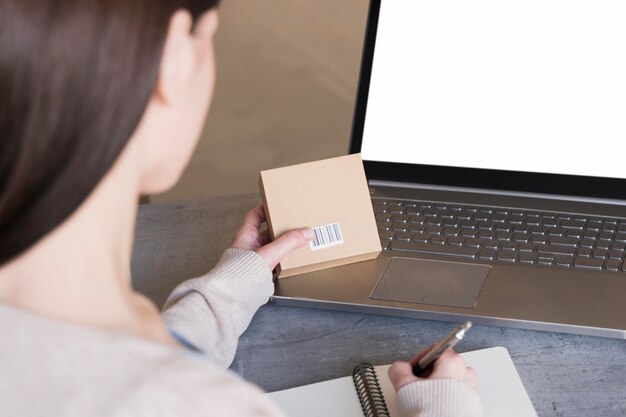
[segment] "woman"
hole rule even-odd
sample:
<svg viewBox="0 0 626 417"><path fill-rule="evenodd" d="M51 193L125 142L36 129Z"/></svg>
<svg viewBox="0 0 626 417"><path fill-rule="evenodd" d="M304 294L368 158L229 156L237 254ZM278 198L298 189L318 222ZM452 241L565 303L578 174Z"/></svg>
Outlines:
<svg viewBox="0 0 626 417"><path fill-rule="evenodd" d="M48 3L29 0L0 0L0 325L4 335L0 344L0 415L7 416L245 415L272 416L282 414L259 390L225 369L234 357L237 340L259 308L273 292L271 269L289 252L307 243L311 229L293 230L270 243L258 229L264 220L261 208L251 210L218 265L206 275L181 284L168 299L162 314L144 297L131 290L129 264L137 197L162 192L176 183L193 150L213 92L215 73L213 37L218 25L217 1L169 0L57 0ZM390 372L405 415L480 415L475 375L451 350L440 359L427 380L412 377L409 363L396 363Z"/></svg>

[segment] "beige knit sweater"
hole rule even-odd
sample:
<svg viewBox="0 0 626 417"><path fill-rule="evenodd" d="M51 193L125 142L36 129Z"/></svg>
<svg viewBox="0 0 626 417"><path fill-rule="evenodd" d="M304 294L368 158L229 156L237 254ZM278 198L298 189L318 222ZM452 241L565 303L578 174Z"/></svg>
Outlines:
<svg viewBox="0 0 626 417"><path fill-rule="evenodd" d="M0 416L14 417L59 416L95 417L108 416L283 416L260 390L226 369L234 357L238 339L259 307L265 303L273 292L271 273L263 260L254 252L238 249L228 249L217 266L208 274L181 284L167 300L163 313L165 324L205 353L201 354L152 342L128 334L91 328L40 316L0 303ZM472 417L481 415L479 397L462 383L450 380L415 382L401 389L398 396L400 408L405 416L436 417L455 416Z"/></svg>

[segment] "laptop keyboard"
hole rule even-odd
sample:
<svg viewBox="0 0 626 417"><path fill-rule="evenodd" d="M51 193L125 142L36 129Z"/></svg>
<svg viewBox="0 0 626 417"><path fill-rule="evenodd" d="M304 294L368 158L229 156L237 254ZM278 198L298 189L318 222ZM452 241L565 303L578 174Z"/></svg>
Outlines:
<svg viewBox="0 0 626 417"><path fill-rule="evenodd" d="M499 262L531 264L610 271L626 271L626 267L623 262L626 250L626 219L593 217L573 214L509 209L494 207L471 206L420 201L390 200L373 198L372 201L382 246L384 250L442 255Z"/></svg>

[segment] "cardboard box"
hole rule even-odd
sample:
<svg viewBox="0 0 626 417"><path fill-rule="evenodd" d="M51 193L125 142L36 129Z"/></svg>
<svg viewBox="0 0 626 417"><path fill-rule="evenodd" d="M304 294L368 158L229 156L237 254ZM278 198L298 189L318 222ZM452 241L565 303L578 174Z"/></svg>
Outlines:
<svg viewBox="0 0 626 417"><path fill-rule="evenodd" d="M310 244L293 252L285 258L278 267L278 277L282 278L360 261L376 258L381 251L381 247L365 174L360 153L346 156L264 171L260 175L260 189L269 231L272 240L289 230L304 227L312 227L317 237Z"/></svg>

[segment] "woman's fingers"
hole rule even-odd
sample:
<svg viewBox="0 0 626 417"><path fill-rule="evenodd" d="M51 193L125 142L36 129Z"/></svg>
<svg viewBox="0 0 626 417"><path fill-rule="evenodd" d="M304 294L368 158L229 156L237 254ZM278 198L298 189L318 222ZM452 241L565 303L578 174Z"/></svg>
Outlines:
<svg viewBox="0 0 626 417"><path fill-rule="evenodd" d="M265 214L262 206L258 206L248 211L242 224L236 233L231 246L236 248L240 248L250 250L255 250L265 244L263 236L259 231L260 227L265 220Z"/></svg>
<svg viewBox="0 0 626 417"><path fill-rule="evenodd" d="M293 251L307 244L313 237L313 231L309 228L291 230L285 233L270 243L257 249L256 252L265 259L270 269L274 269L279 262L287 255Z"/></svg>
<svg viewBox="0 0 626 417"><path fill-rule="evenodd" d="M249 211L245 217L243 223L237 232L231 245L233 247L256 251L261 256L265 259L269 267L273 270L282 259L294 250L303 246L309 242L313 237L313 232L311 228L296 229L287 232L272 242L270 242L269 230L259 231L260 227L265 221L265 214L262 206L257 206Z"/></svg>
<svg viewBox="0 0 626 417"><path fill-rule="evenodd" d="M397 391L404 386L410 383L420 380L419 378L412 374L412 365L408 362L397 361L392 364L388 371L389 380Z"/></svg>
<svg viewBox="0 0 626 417"><path fill-rule="evenodd" d="M472 367L467 367L463 358L451 349L448 349L434 362L432 371L426 378L415 377L412 372L412 366L431 349L434 345L428 347L409 362L396 362L389 368L389 377L396 391L410 383L422 380L441 379L454 379L463 382L478 393L478 377L476 372Z"/></svg>

